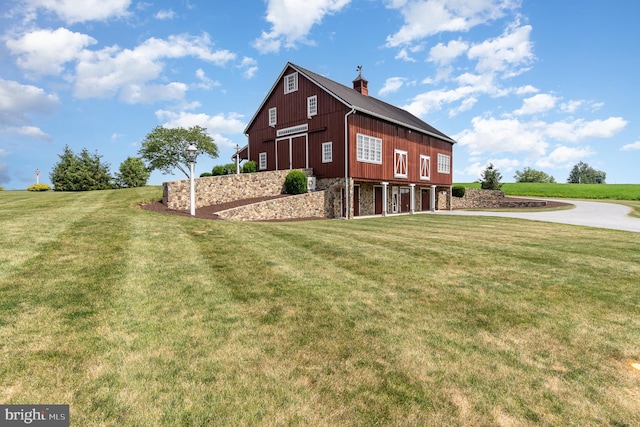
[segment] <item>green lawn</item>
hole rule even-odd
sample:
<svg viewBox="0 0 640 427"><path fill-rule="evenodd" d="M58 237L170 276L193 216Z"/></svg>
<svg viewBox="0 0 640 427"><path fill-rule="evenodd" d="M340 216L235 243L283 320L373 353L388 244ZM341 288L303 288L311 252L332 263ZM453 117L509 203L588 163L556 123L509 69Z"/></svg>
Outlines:
<svg viewBox="0 0 640 427"><path fill-rule="evenodd" d="M161 197L158 187L83 193L0 192L0 381L0 403L70 403L72 426L311 425L315 426L428 425L520 425L633 426L640 418L640 372L630 366L640 360L640 234L502 218L417 215L347 221L331 220L284 223L251 223L199 220L144 211L135 207L142 201Z"/></svg>
<svg viewBox="0 0 640 427"><path fill-rule="evenodd" d="M507 195L518 196L556 197L563 198L594 199L623 200L629 200L640 201L640 184L562 184L524 183L503 183L502 190ZM480 188L480 183L477 182L473 183L462 183L458 184L470 188Z"/></svg>

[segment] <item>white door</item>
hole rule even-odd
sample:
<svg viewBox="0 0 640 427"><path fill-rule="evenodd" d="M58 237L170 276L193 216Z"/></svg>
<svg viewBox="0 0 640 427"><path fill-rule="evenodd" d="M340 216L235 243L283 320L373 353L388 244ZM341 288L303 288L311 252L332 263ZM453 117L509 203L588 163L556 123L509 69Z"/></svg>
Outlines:
<svg viewBox="0 0 640 427"><path fill-rule="evenodd" d="M399 188L397 187L392 187L392 213L398 213L399 211Z"/></svg>

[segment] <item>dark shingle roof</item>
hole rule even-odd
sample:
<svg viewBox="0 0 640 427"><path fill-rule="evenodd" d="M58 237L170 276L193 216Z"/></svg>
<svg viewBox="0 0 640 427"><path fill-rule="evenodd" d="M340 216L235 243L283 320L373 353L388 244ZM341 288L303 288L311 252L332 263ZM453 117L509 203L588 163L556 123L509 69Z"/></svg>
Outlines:
<svg viewBox="0 0 640 427"><path fill-rule="evenodd" d="M454 140L417 117L407 111L370 96L363 95L357 91L353 89L291 63L287 64L313 82L324 89L346 105L358 111L378 117L382 119L397 123L418 131L438 137L454 144Z"/></svg>

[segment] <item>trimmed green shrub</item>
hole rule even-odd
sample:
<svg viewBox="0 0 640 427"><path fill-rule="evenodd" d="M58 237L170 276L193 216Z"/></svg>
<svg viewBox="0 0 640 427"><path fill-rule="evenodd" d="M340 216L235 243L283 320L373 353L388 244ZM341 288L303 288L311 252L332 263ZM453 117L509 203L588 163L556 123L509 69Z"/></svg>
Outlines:
<svg viewBox="0 0 640 427"><path fill-rule="evenodd" d="M208 177L213 176L212 173L206 172L202 173L201 172L200 177Z"/></svg>
<svg viewBox="0 0 640 427"><path fill-rule="evenodd" d="M285 179L285 191L289 194L302 194L307 192L307 175L300 170L291 170L287 175Z"/></svg>
<svg viewBox="0 0 640 427"><path fill-rule="evenodd" d="M257 163L254 161L249 161L245 163L244 162L242 172L245 173L250 173L257 172Z"/></svg>
<svg viewBox="0 0 640 427"><path fill-rule="evenodd" d="M35 184L30 186L26 189L29 191L47 191L51 190L51 187L49 185L45 184Z"/></svg>
<svg viewBox="0 0 640 427"><path fill-rule="evenodd" d="M466 193L466 189L464 186L460 185L454 185L452 188L452 196L460 198L464 197L465 193Z"/></svg>

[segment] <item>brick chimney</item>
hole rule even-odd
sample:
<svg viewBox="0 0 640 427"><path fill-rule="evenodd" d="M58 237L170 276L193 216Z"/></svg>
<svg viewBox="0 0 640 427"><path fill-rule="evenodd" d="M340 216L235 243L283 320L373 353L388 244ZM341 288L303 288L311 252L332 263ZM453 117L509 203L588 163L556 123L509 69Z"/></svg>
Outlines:
<svg viewBox="0 0 640 427"><path fill-rule="evenodd" d="M357 70L359 73L358 77L354 80L353 81L353 89L357 91L363 95L368 96L368 81L363 77L361 71L363 66L359 66L358 65Z"/></svg>

